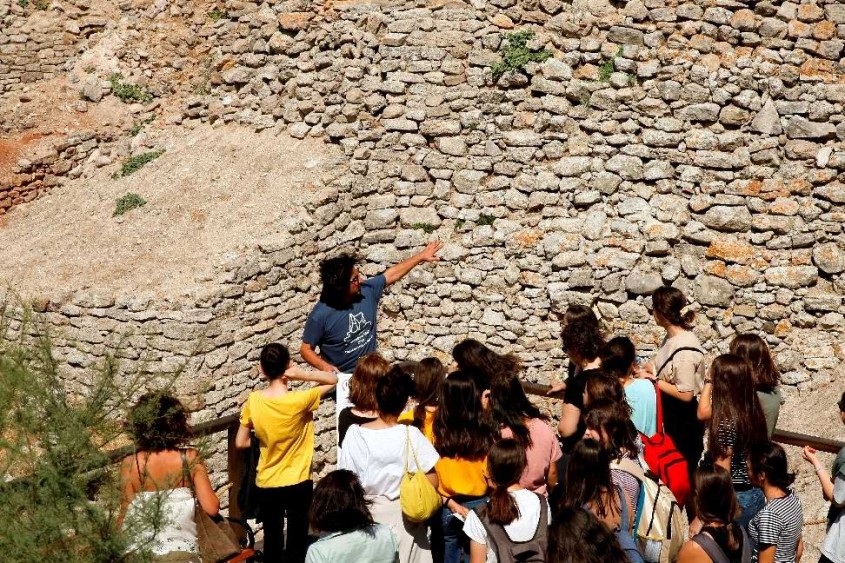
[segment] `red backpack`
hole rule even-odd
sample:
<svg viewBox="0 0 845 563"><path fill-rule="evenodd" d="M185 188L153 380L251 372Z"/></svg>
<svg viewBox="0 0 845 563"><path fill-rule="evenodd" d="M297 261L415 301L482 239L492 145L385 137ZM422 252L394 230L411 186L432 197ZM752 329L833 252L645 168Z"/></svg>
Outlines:
<svg viewBox="0 0 845 563"><path fill-rule="evenodd" d="M661 393L655 382L657 421L657 431L653 436L648 437L641 433L640 435L644 445L644 458L649 468L671 491L680 506L684 506L691 489L687 461L677 449L671 437L664 432Z"/></svg>

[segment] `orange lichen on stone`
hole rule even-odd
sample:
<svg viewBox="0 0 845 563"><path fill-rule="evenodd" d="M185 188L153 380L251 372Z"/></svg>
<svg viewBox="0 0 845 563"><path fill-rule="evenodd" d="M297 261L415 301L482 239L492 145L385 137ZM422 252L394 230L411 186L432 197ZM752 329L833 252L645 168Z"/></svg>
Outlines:
<svg viewBox="0 0 845 563"><path fill-rule="evenodd" d="M825 20L818 23L813 26L812 37L818 40L828 40L833 38L836 33L836 24L830 21Z"/></svg>
<svg viewBox="0 0 845 563"><path fill-rule="evenodd" d="M773 214L792 216L797 214L800 206L798 202L789 198L777 197L773 203L769 207L769 212Z"/></svg>
<svg viewBox="0 0 845 563"><path fill-rule="evenodd" d="M782 337L786 336L790 331L792 327L791 323L785 319L779 322L776 326L774 332L775 336Z"/></svg>
<svg viewBox="0 0 845 563"><path fill-rule="evenodd" d="M734 285L741 287L748 287L758 282L762 276L759 272L747 266L734 264L727 267L726 272L726 279Z"/></svg>
<svg viewBox="0 0 845 563"><path fill-rule="evenodd" d="M724 278L726 275L726 266L725 262L721 261L714 261L706 263L705 270L709 273L715 276Z"/></svg>
<svg viewBox="0 0 845 563"><path fill-rule="evenodd" d="M542 236L542 232L535 230L529 230L527 231L520 231L514 235L514 241L520 246L524 248L528 247L535 246Z"/></svg>
<svg viewBox="0 0 845 563"><path fill-rule="evenodd" d="M279 26L282 30L289 31L298 31L306 28L313 17L313 13L309 12L286 12L278 15Z"/></svg>
<svg viewBox="0 0 845 563"><path fill-rule="evenodd" d="M839 78L834 61L815 58L811 58L802 64L799 70L799 75L802 80L808 80L830 82L834 82Z"/></svg>
<svg viewBox="0 0 845 563"><path fill-rule="evenodd" d="M573 77L577 79L592 80L599 80L599 69L594 65L590 64L586 64L576 69L573 73Z"/></svg>
<svg viewBox="0 0 845 563"><path fill-rule="evenodd" d="M754 256L755 250L751 245L734 238L718 237L712 241L706 252L707 258L715 258L729 262L745 264Z"/></svg>

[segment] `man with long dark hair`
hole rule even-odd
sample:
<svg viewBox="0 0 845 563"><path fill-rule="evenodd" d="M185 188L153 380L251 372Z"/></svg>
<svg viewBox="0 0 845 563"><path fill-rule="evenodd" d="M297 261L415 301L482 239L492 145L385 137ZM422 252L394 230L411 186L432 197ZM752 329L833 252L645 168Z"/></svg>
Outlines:
<svg viewBox="0 0 845 563"><path fill-rule="evenodd" d="M348 373L352 371L360 357L376 350L376 320L379 302L384 289L400 280L419 264L439 260L437 253L443 246L442 242L436 241L431 243L421 252L389 268L382 274L366 279L361 276L354 256L344 254L323 261L320 266L322 287L320 299L306 321L300 353L304 360L319 370Z"/></svg>

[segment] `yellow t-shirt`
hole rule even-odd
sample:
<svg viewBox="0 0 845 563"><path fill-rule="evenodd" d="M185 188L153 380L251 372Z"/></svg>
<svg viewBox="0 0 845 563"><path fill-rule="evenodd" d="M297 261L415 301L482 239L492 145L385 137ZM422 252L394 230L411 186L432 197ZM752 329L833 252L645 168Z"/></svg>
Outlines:
<svg viewBox="0 0 845 563"><path fill-rule="evenodd" d="M433 444L434 440L433 429L433 424L436 412L426 410L424 418L422 432L426 439ZM414 418L414 409L411 409L404 412L399 416L398 421L401 423L412 425Z"/></svg>
<svg viewBox="0 0 845 563"><path fill-rule="evenodd" d="M460 458L449 458L441 457L435 466L435 471L439 479L438 491L441 495L449 497L457 495L468 496L484 496L487 492L488 486L485 478L487 461L486 457L479 460L471 460Z"/></svg>
<svg viewBox="0 0 845 563"><path fill-rule="evenodd" d="M256 485L262 488L271 488L295 485L311 478L311 467L314 450L314 432L313 413L318 408L320 401L320 394L317 388L301 391L291 391L279 397L269 398L259 391L250 393L241 413L240 422L243 426L252 426L260 443L260 455L257 472Z"/></svg>

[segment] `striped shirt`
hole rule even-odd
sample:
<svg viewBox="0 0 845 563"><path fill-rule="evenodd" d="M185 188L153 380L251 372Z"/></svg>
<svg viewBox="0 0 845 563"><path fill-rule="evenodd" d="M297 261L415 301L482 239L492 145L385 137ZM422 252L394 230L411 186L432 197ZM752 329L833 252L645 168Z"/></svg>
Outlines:
<svg viewBox="0 0 845 563"><path fill-rule="evenodd" d="M772 545L776 545L775 563L795 563L798 542L802 532L803 520L802 507L799 499L791 489L786 496L770 500L766 505L751 521L748 528L749 534L755 545L755 561L760 550Z"/></svg>

